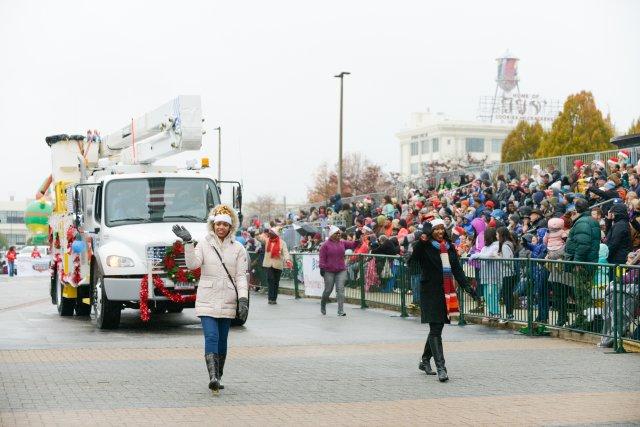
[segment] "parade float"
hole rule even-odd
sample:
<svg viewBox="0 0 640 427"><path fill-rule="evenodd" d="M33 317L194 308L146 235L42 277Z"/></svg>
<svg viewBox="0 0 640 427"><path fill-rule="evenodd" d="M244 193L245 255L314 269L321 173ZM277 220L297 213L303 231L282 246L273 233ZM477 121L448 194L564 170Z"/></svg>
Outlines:
<svg viewBox="0 0 640 427"><path fill-rule="evenodd" d="M241 210L241 190L238 181L216 181L208 170L208 159L190 162L183 168L165 161L162 166L155 162L184 152L201 150L203 125L200 96L181 96L130 122L121 129L103 138L98 131L90 131L85 135L56 135L45 138L51 152L52 172L38 192L41 196L52 186L55 199L47 231L52 250L51 273L51 297L61 316L90 315L98 329L118 328L123 309L139 309L142 321L149 321L152 313L178 312L193 307L200 273L186 269L182 247L171 230L175 223L187 227L195 237L207 234L207 220L210 209L220 203L220 184L224 182L234 186L234 209ZM242 324L247 319L236 319L233 323Z"/></svg>

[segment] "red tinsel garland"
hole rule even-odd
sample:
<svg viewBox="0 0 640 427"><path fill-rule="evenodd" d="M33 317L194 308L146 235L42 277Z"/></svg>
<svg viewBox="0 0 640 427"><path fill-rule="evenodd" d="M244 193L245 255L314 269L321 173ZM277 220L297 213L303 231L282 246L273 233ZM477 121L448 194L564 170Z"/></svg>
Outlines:
<svg viewBox="0 0 640 427"><path fill-rule="evenodd" d="M74 284L79 284L82 279L82 277L80 273L80 266L81 262L80 259L80 255L76 255L74 258L73 263L74 267L73 274L71 279Z"/></svg>
<svg viewBox="0 0 640 427"><path fill-rule="evenodd" d="M184 303L193 302L197 299L195 294L189 295L182 295L176 292L172 292L165 288L163 280L157 275L152 275L153 286L161 292L164 297L175 303ZM149 321L150 317L148 305L149 288L148 287L148 276L146 275L141 279L140 296L140 317L143 322Z"/></svg>

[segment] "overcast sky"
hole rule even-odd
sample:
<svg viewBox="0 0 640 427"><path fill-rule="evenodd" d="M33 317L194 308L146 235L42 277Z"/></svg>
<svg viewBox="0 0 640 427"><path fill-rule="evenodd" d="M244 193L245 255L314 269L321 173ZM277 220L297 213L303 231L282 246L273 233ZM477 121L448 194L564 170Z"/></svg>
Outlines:
<svg viewBox="0 0 640 427"><path fill-rule="evenodd" d="M457 118L475 119L479 96L494 94L495 61L507 48L519 57L520 90L562 100L568 95L584 89L592 91L600 109L611 114L618 131L626 131L633 119L640 116L640 1L393 1L325 1L320 2L288 1L44 1L0 0L0 37L3 53L0 59L0 124L2 128L0 166L0 199L32 197L49 170L50 159L44 136L59 133L83 133L90 127L107 134L126 125L132 117L136 117L180 94L201 94L207 130L203 150L211 159L215 171L217 135L213 128L223 126L223 179L242 179L248 199L267 192L291 202L303 201L315 167L323 161L336 162L338 141L338 80L332 76L344 70L353 73L345 79L345 151L364 151L369 158L390 170L399 170L399 149L394 134L405 126L411 112L432 109Z"/></svg>

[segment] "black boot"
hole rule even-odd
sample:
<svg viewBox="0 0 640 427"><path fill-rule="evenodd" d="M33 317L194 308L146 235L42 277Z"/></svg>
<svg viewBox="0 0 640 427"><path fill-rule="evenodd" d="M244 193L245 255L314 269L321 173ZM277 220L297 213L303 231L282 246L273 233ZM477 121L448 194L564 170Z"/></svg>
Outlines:
<svg viewBox="0 0 640 427"><path fill-rule="evenodd" d="M424 349L421 361L418 366L419 370L424 371L428 375L436 375L436 372L433 371L430 365L430 360L432 356L431 347L430 349L429 340L427 340Z"/></svg>
<svg viewBox="0 0 640 427"><path fill-rule="evenodd" d="M209 389L215 392L219 391L220 386L219 379L219 355L215 353L206 353L205 358L210 380L209 385Z"/></svg>
<svg viewBox="0 0 640 427"><path fill-rule="evenodd" d="M219 357L219 379L220 383L219 385L219 389L222 390L225 388L221 381L223 374L224 367L226 359L226 354L220 354Z"/></svg>
<svg viewBox="0 0 640 427"><path fill-rule="evenodd" d="M435 362L438 378L441 383L449 380L446 369L441 337L429 337L429 342L432 354Z"/></svg>

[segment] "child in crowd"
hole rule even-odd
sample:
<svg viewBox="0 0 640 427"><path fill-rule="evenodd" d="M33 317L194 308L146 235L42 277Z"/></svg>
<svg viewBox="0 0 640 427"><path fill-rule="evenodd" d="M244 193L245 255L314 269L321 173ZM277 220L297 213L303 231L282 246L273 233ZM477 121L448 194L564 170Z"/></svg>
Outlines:
<svg viewBox="0 0 640 427"><path fill-rule="evenodd" d="M480 252L475 253L470 257L471 261L476 259L480 260L480 280L482 285L485 301L489 316L494 317L499 317L500 313L499 305L500 285L502 281L497 263L493 260L499 258L499 245L495 228L487 228L484 232L484 241L485 245Z"/></svg>
<svg viewBox="0 0 640 427"><path fill-rule="evenodd" d="M535 321L544 323L548 322L548 315L549 303L548 299L549 293L547 278L548 280L548 270L539 262L532 262L532 274L534 282L534 290L537 297L537 302L538 314ZM530 250L532 259L544 259L547 254L547 248L544 242L544 238L547 232L547 228L538 228L530 243L526 239L522 239L523 246Z"/></svg>

